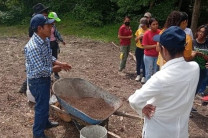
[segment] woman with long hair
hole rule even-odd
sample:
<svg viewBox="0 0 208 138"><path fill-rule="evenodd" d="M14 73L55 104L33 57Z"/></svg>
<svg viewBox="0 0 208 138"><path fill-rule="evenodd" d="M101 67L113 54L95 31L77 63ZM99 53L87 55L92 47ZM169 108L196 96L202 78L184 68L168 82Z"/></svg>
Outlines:
<svg viewBox="0 0 208 138"><path fill-rule="evenodd" d="M158 55L158 51L156 51L156 48L157 42L153 40L153 37L161 32L160 31L158 28L158 23L157 19L153 18L152 17L149 21L149 26L151 29L146 32L145 33L143 37L142 44L144 48L144 58L145 70L145 74L146 82L155 72L156 74L157 68L157 63L156 65Z"/></svg>

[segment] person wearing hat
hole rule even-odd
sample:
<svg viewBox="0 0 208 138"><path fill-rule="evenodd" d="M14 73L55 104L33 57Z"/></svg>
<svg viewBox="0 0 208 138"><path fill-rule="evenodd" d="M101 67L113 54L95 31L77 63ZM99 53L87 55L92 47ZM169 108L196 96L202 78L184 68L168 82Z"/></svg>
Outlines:
<svg viewBox="0 0 208 138"><path fill-rule="evenodd" d="M149 24L149 21L152 16L150 12L146 12L143 17L144 18L146 18ZM138 29L141 28L141 23L138 28Z"/></svg>
<svg viewBox="0 0 208 138"><path fill-rule="evenodd" d="M48 15L48 11L49 7L47 7L41 3L39 3L33 6L33 10L34 12L32 16L36 15L37 14L41 14L45 16L46 18ZM34 32L31 28L30 26L29 29L29 37L33 37L32 36Z"/></svg>
<svg viewBox="0 0 208 138"><path fill-rule="evenodd" d="M49 37L51 33L51 29L54 22L54 19L49 19L44 16L45 15L39 14L35 14L37 15L33 16L30 22L30 25L34 32L33 36L31 38L27 44L26 44L24 49L26 66L27 78L30 92L31 92L35 99L35 112L33 130L33 137L36 138L46 138L44 131L45 129L53 127L58 125L58 123L56 122L51 122L48 120L49 116L49 105L50 89L51 79L50 77L52 72L58 72L62 70L69 71L72 67L66 63L64 63L57 61L55 57L52 56L52 53L50 47L50 42L48 38Z"/></svg>
<svg viewBox="0 0 208 138"><path fill-rule="evenodd" d="M33 10L34 12L32 16L35 16L37 14L41 14L45 16L46 18L48 15L48 11L49 7L47 7L41 3L39 3L33 6ZM22 93L26 94L27 86L27 80L25 80L22 85L19 91L21 93ZM29 26L28 33L29 38L31 38L34 32L31 27L32 26Z"/></svg>
<svg viewBox="0 0 208 138"><path fill-rule="evenodd" d="M186 62L183 56L183 52L185 48L186 42L186 34L180 27L176 26L172 26L167 29L160 35L153 36L155 41L159 42L160 46L160 51L163 58L167 61L160 71L155 74L144 84L142 88L138 90L128 98L131 107L142 117L144 117L144 123L142 136L146 138L189 138L188 130L188 126L189 116L193 103L196 89L199 78L199 67L196 62Z"/></svg>
<svg viewBox="0 0 208 138"><path fill-rule="evenodd" d="M136 36L135 40L136 42L136 48L135 52L136 62L136 66L137 76L135 80L138 81L140 81L141 78L141 83L145 83L145 67L143 57L144 59L144 49L142 45L142 39L144 34L148 29L149 31L149 24L147 19L143 17L143 18L140 19L140 22L141 28L138 29L135 34ZM142 67L143 71L144 72L142 78L141 75L140 68Z"/></svg>
<svg viewBox="0 0 208 138"><path fill-rule="evenodd" d="M60 50L58 43L58 41L62 42L63 45L65 45L65 43L62 37L61 36L61 35L57 29L57 27L55 26L55 22L51 30L50 41L50 46L52 50L52 56L54 56L57 60L58 58L58 54ZM57 22L60 22L61 20L57 15L55 12L51 12L48 14L48 18L53 19ZM58 79L60 78L58 73L56 72L54 72L54 76L57 80Z"/></svg>

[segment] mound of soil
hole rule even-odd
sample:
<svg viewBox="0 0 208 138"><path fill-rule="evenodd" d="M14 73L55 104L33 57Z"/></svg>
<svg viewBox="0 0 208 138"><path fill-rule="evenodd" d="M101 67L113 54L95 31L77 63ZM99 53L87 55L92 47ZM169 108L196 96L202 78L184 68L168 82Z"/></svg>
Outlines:
<svg viewBox="0 0 208 138"><path fill-rule="evenodd" d="M114 109L114 108L104 101L105 100L101 98L87 97L80 97L82 98L74 97L68 97L70 98L63 97L59 97L71 105L72 107L77 109L84 113L90 117L94 119L100 120L104 120L105 119L113 113Z"/></svg>

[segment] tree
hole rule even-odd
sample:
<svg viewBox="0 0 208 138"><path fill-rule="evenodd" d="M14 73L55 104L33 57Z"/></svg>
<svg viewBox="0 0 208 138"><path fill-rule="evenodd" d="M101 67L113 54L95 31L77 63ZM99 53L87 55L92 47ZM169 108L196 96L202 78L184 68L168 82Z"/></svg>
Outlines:
<svg viewBox="0 0 208 138"><path fill-rule="evenodd" d="M191 29L193 32L194 33L195 33L197 28L199 16L200 12L201 0L195 0L193 9L192 18L191 25Z"/></svg>

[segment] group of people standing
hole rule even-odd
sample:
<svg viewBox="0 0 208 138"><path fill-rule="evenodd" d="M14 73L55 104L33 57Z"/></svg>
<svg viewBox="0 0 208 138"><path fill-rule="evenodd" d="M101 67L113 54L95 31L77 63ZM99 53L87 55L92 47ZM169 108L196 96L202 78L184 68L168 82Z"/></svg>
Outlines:
<svg viewBox="0 0 208 138"><path fill-rule="evenodd" d="M201 95L205 95L204 91L207 85L208 77L207 73L208 63L208 25L203 25L198 28L195 37L193 37L191 29L187 28L188 22L188 15L184 12L176 11L172 11L168 16L162 30L158 29L158 21L154 18L144 18L140 19L140 26L136 32L136 48L135 55L137 60L136 65L137 75L136 79L138 82L141 78L140 69L143 68L144 74L146 81L144 85L128 98L129 104L143 119L144 116L144 123L142 135L146 138L161 138L165 137L174 138L189 138L188 129L188 123L191 111L197 111L192 107L195 95L201 93ZM118 35L120 39L121 48L129 49L130 43L126 44L122 43L122 39L126 39L125 41L131 42L132 35L132 31L129 26L125 22L128 17L125 17L124 24L119 30ZM122 67L120 63L119 71L122 71L125 67L124 63L126 63L126 56L121 59ZM125 53L128 57L128 51L121 50L121 55ZM206 96L201 99L208 102L208 96ZM124 36L128 33L128 37Z"/></svg>
<svg viewBox="0 0 208 138"><path fill-rule="evenodd" d="M196 93L201 94L199 95L205 96L206 94L204 92L208 83L208 78L206 66L206 63L208 60L205 55L208 55L208 37L207 39L208 31L208 25L203 25L198 28L196 33L194 36L191 29L187 28L188 22L188 14L184 12L176 11L172 11L168 16L162 30L159 29L159 24L157 19L152 17L151 13L147 12L143 15L145 16L140 19L138 29L135 33L136 49L135 48L136 66L136 71L137 75L135 81L139 81L143 84L150 79L151 76L161 69L161 68L166 62L162 57L159 51L159 44L153 40L153 37L158 34L162 34L165 30L172 26L177 26L181 28L186 34L186 46L183 55L186 61L190 61L195 60L200 66L200 77ZM119 29L118 33L118 37L120 40L121 51L120 52L120 64L119 71L122 71L125 67L128 54L130 50L131 40L133 38L133 34L130 25L130 17L126 16L124 19L124 23ZM207 99L208 102L208 97L206 97ZM143 73L140 72L143 71Z"/></svg>

